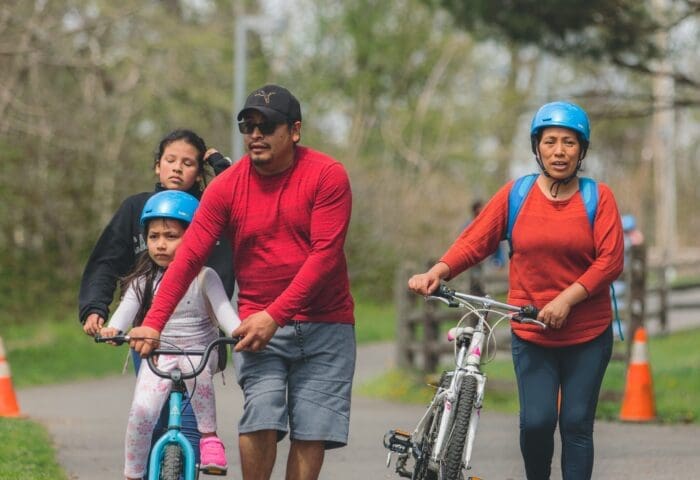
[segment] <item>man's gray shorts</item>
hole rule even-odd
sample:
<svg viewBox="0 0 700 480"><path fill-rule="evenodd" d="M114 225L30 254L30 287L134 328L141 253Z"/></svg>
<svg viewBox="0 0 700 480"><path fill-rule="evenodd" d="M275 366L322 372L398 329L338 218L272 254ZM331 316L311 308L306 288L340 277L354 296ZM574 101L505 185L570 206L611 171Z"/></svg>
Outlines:
<svg viewBox="0 0 700 480"><path fill-rule="evenodd" d="M280 441L289 430L291 440L324 440L327 449L340 447L347 444L352 384L355 365L356 350L354 326L346 324L328 323L296 322L278 330L262 352L234 352L234 363L239 384L243 390L245 398L244 411L239 423L239 434L265 430L277 430Z"/></svg>

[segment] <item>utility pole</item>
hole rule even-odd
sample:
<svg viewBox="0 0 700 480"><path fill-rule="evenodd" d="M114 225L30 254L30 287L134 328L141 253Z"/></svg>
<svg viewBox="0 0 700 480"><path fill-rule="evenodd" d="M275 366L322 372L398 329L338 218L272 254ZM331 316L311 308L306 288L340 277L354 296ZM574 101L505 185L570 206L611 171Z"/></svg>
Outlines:
<svg viewBox="0 0 700 480"><path fill-rule="evenodd" d="M259 15L252 16L243 14L243 10L240 2L235 2L234 7L235 22L234 31L233 94L231 140L231 149L234 163L243 155L243 146L242 137L237 128L237 121L236 117L237 113L243 105L244 101L247 73L247 30L253 30L262 31L266 25L270 22L265 16Z"/></svg>
<svg viewBox="0 0 700 480"><path fill-rule="evenodd" d="M268 15L245 15L243 1L234 1L234 31L233 94L231 140L233 159L235 162L244 154L242 137L237 128L237 113L243 105L245 97L247 73L247 34L249 30L255 31L259 34L279 34L287 28L287 19L283 17L273 18Z"/></svg>

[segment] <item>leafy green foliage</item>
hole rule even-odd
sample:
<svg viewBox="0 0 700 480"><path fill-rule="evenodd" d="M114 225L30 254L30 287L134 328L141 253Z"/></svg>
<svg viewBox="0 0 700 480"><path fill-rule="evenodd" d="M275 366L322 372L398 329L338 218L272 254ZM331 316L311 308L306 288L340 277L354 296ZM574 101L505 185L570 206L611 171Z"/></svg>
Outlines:
<svg viewBox="0 0 700 480"><path fill-rule="evenodd" d="M631 0L576 0L564 2L553 0L482 0L465 2L460 0L437 0L430 3L438 4L451 12L458 24L480 36L493 36L520 44L537 46L545 51L556 55L577 57L610 58L630 56L647 60L659 55L652 36L659 26L653 19L646 2Z"/></svg>

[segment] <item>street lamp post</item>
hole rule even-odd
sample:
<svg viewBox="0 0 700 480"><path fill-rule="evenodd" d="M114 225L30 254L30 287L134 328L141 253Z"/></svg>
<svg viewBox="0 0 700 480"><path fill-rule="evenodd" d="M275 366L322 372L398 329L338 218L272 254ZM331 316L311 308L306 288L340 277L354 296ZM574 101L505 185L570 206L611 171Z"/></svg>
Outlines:
<svg viewBox="0 0 700 480"><path fill-rule="evenodd" d="M237 131L237 121L236 116L237 112L242 106L244 101L247 65L247 30L254 30L261 31L265 25L265 22L269 23L268 19L261 15L237 15L235 21L234 44L235 42L234 59L234 75L231 137L233 158L236 162L243 154L243 146L241 134Z"/></svg>

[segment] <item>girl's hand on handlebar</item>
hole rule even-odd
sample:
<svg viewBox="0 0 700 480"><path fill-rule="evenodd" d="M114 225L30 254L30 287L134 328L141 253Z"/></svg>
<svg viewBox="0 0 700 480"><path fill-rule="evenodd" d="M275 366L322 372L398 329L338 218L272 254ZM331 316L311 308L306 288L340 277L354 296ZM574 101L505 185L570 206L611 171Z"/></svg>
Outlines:
<svg viewBox="0 0 700 480"><path fill-rule="evenodd" d="M113 337L118 335L122 333L121 331L115 328L111 327L104 327L100 329L99 334L100 337ZM119 345L114 342L110 341L109 340L108 344L116 346Z"/></svg>

